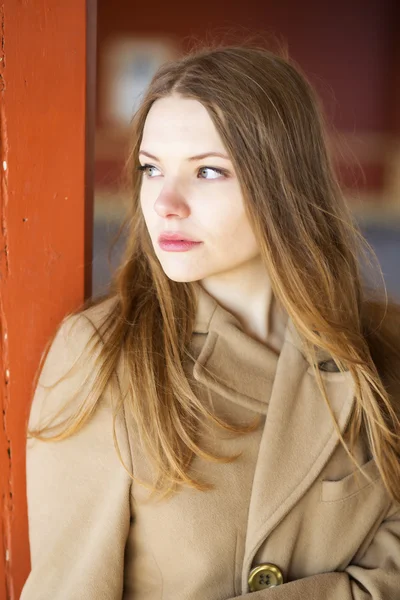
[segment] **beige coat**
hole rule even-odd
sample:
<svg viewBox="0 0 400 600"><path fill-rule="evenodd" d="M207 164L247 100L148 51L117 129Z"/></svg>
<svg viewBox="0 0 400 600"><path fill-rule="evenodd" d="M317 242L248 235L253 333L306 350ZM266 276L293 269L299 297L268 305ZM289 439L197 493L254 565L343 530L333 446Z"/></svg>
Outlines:
<svg viewBox="0 0 400 600"><path fill-rule="evenodd" d="M258 413L262 425L253 433L236 437L216 429L220 454L241 453L240 458L229 464L213 464L195 459L196 473L215 485L214 491L198 492L188 489L161 503L146 503L147 491L131 479L118 460L113 444L110 399L105 395L89 423L77 434L59 443L28 442L27 475L30 543L32 568L20 600L226 600L242 596L257 600L400 600L400 510L390 502L373 460L360 443L358 456L374 484L355 474L355 468L338 441L329 411L317 388L314 374L302 353L301 337L289 319L280 356L242 332L236 319L202 291L193 341L195 363L191 365L200 395L211 389L215 411L235 422L250 422ZM65 320L53 344L41 376L41 382L51 383L75 362L69 378L46 393L38 384L31 413L31 426L78 393L75 403L89 390L95 369L85 366L79 356L92 328L87 319L76 317ZM321 370L330 401L342 433L348 424L353 405L354 388L349 373ZM118 441L127 466L138 477L147 480L150 468L140 446L138 436L128 435L122 417L117 423ZM250 591L249 576L256 565L275 564L279 572L266 565L252 583L259 591ZM109 306L110 300L85 313L95 322ZM277 572L282 574L283 583L274 587ZM321 350L319 360L330 360Z"/></svg>

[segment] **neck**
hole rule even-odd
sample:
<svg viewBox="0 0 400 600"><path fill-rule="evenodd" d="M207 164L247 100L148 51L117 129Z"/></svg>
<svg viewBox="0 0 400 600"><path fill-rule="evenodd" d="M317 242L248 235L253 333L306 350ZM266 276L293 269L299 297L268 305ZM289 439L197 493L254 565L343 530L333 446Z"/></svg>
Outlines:
<svg viewBox="0 0 400 600"><path fill-rule="evenodd" d="M200 283L207 293L213 297L221 306L233 314L240 322L244 332L279 352L283 342L284 333L287 320L287 315L283 308L279 305L273 293L268 275L259 258L240 271L232 271L203 279Z"/></svg>

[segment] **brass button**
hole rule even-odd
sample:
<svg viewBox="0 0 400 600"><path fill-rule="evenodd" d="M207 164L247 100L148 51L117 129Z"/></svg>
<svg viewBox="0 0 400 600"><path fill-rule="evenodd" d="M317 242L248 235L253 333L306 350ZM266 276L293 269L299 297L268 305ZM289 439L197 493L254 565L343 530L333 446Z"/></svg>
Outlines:
<svg viewBox="0 0 400 600"><path fill-rule="evenodd" d="M268 563L264 563L253 568L250 572L248 579L249 586L251 592L274 587L283 584L283 577L281 571L276 565Z"/></svg>

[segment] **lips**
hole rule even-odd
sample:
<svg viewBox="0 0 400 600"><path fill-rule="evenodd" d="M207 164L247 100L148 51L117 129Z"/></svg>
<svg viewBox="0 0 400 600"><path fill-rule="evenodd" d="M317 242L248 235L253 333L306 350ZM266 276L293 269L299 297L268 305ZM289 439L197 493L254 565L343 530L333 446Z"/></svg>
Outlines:
<svg viewBox="0 0 400 600"><path fill-rule="evenodd" d="M199 243L198 240L195 240L184 234L180 232L163 232L159 237L158 239L159 243L166 242L180 241L185 242L195 243Z"/></svg>
<svg viewBox="0 0 400 600"><path fill-rule="evenodd" d="M186 252L195 248L202 245L202 242L197 241L192 239L188 236L180 232L163 232L158 239L158 244L161 249L166 252Z"/></svg>

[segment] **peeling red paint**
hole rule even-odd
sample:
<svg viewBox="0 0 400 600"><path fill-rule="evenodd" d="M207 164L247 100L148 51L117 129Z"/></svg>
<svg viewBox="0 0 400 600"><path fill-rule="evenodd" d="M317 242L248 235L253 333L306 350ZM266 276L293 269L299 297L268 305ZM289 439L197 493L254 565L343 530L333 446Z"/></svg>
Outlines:
<svg viewBox="0 0 400 600"><path fill-rule="evenodd" d="M0 448L2 459L2 475L3 479L2 490L2 503L1 510L3 541L3 555L0 559L4 561L4 569L7 598L9 600L14 599L13 588L13 583L11 573L12 560L11 547L11 527L13 508L12 496L13 494L12 461L12 454L11 441L8 430L8 410L10 398L9 391L10 372L9 365L7 322L1 295L0 293L0 330L1 334L0 347L1 358L0 362L3 375L1 382L0 407L1 409L3 434L2 438L4 447Z"/></svg>
<svg viewBox="0 0 400 600"><path fill-rule="evenodd" d="M0 171L1 182L0 187L1 192L0 205L0 212L2 239L1 240L2 254L4 251L5 262L4 266L5 272L1 275L9 274L8 236L7 217L8 193L8 175L9 171L8 164L8 156L9 148L7 130L7 123L5 109L5 101L4 97L6 89L4 69L6 64L5 55L5 26L4 5L0 5L0 28L1 44L0 67L0 80L1 84L0 95L0 135L1 163L2 167Z"/></svg>
<svg viewBox="0 0 400 600"><path fill-rule="evenodd" d="M2 237L1 241L2 251L5 260L3 276L9 274L10 267L9 262L9 253L7 217L8 195L8 175L9 171L8 164L8 149L7 126L4 103L4 99L5 87L0 93L0 133L1 159L2 167L0 170L1 183L0 187L1 191L0 209L1 221L1 229ZM1 79L4 83L4 74ZM4 65L3 61L0 65ZM6 168L3 167L5 163Z"/></svg>
<svg viewBox="0 0 400 600"><path fill-rule="evenodd" d="M12 456L11 439L8 428L8 411L10 399L9 387L10 377L10 370L7 319L2 299L2 294L0 294L0 362L2 375L0 379L1 390L0 399L2 435L2 447L0 448L2 465L2 485L1 512L3 541L2 545L3 549L1 559L4 563L2 570L4 574L7 599L14 599L13 582L11 572L12 561L11 542L11 528L13 508L12 495L13 495ZM10 274L9 266L7 209L8 205L8 176L9 172L8 159L9 149L7 131L7 123L5 111L5 93L6 89L5 78L5 27L4 4L0 8L1 47L0 64L0 145L1 149L0 190L1 246L2 251L0 263L2 284L4 285Z"/></svg>

